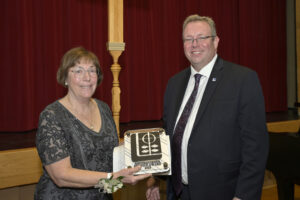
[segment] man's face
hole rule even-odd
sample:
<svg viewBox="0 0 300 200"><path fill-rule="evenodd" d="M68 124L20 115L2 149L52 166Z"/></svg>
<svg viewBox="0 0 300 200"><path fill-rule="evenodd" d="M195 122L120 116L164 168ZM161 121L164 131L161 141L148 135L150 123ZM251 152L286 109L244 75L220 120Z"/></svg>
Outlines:
<svg viewBox="0 0 300 200"><path fill-rule="evenodd" d="M195 21L197 22L191 22L187 24L185 28L183 33L184 47L184 51L187 58L196 71L200 71L203 67L209 63L215 55L216 54L218 45L219 39L216 35L216 37L207 37L206 39L206 36L212 36L211 30L209 25L205 22L199 21Z"/></svg>

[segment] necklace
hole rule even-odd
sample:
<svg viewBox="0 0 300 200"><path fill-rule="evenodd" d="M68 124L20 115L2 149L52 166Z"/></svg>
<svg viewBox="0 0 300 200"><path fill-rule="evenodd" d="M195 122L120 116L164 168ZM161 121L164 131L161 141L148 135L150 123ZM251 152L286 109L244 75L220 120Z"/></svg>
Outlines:
<svg viewBox="0 0 300 200"><path fill-rule="evenodd" d="M89 111L88 115L84 114L81 113L77 111L73 105L68 97L67 96L67 100L70 106L69 106L71 110L72 111L73 111L75 116L77 119L78 120L82 122L86 122L84 124L88 127L90 128L88 129L94 130L94 126L93 113L93 109L90 108L90 105L89 107ZM93 101L90 100L90 102L92 105L93 107ZM89 125L86 125L87 124Z"/></svg>
<svg viewBox="0 0 300 200"><path fill-rule="evenodd" d="M93 130L94 130L94 127L92 123L91 122L90 129Z"/></svg>

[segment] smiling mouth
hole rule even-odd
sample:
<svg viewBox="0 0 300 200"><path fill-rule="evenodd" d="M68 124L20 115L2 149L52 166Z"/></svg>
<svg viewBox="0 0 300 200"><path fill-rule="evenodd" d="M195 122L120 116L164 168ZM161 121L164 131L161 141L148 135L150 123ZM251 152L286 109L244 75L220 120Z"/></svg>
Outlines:
<svg viewBox="0 0 300 200"><path fill-rule="evenodd" d="M79 86L82 88L91 88L93 86Z"/></svg>
<svg viewBox="0 0 300 200"><path fill-rule="evenodd" d="M202 51L192 51L191 54L193 55L197 55L202 54Z"/></svg>

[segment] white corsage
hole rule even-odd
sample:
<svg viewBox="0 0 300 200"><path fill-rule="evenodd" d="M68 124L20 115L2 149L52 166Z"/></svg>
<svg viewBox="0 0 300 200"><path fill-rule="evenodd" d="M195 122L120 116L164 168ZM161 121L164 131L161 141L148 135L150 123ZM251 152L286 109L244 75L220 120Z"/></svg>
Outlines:
<svg viewBox="0 0 300 200"><path fill-rule="evenodd" d="M117 191L119 189L123 187L123 182L121 181L123 178L123 176L121 176L115 179L114 180L112 175L110 178L101 178L98 183L98 184L93 187L98 188L99 188L99 192L104 193L113 193Z"/></svg>

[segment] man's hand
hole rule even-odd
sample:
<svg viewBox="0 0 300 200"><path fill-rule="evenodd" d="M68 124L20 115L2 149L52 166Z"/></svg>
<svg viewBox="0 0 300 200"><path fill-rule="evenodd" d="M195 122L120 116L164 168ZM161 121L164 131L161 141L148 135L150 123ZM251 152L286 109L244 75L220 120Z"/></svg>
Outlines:
<svg viewBox="0 0 300 200"><path fill-rule="evenodd" d="M151 176L147 181L147 183L146 183L148 188L146 192L146 196L147 200L160 200L159 185L159 180L155 180L155 178Z"/></svg>
<svg viewBox="0 0 300 200"><path fill-rule="evenodd" d="M149 188L148 188L146 192L146 196L147 200L160 200L160 198L159 187L157 186L153 186Z"/></svg>

